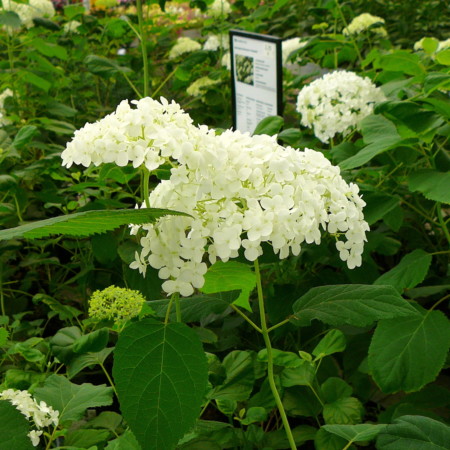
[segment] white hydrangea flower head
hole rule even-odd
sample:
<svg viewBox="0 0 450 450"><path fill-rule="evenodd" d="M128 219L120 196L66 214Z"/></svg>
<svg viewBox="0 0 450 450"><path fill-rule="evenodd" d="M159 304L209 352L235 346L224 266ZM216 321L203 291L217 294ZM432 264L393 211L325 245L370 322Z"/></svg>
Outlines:
<svg viewBox="0 0 450 450"><path fill-rule="evenodd" d="M226 0L214 0L214 2L208 7L207 14L215 18L224 17L224 18L228 16L231 12L231 7L230 3Z"/></svg>
<svg viewBox="0 0 450 450"><path fill-rule="evenodd" d="M386 100L382 91L374 85L370 79L348 71L336 71L327 74L304 87L300 92L297 99L297 111L302 114L301 124L306 127L314 129L314 133L317 138L326 143L338 133L346 135L353 129L368 115L372 114L375 104Z"/></svg>
<svg viewBox="0 0 450 450"><path fill-rule="evenodd" d="M5 117L4 116L4 103L6 99L6 98L11 97L13 96L13 92L11 89L7 88L0 95L0 128L4 126L9 124L11 122Z"/></svg>
<svg viewBox="0 0 450 450"><path fill-rule="evenodd" d="M49 0L29 0L29 6L33 9L35 17L36 18L40 17L51 18L55 16L55 9L53 3Z"/></svg>
<svg viewBox="0 0 450 450"><path fill-rule="evenodd" d="M29 420L33 422L34 426L38 429L31 430L28 434L33 446L39 445L40 437L43 433L41 429L52 425L57 426L59 422L59 411L54 410L53 408L42 401L38 403L27 390L20 390L8 389L0 393L0 400L8 400L11 404Z"/></svg>
<svg viewBox="0 0 450 450"><path fill-rule="evenodd" d="M206 76L198 79L189 86L186 91L188 95L190 95L196 97L203 95L205 93L204 88L217 84L221 81L219 80L214 80Z"/></svg>
<svg viewBox="0 0 450 450"><path fill-rule="evenodd" d="M63 29L64 33L67 34L79 34L78 28L83 24L75 19L64 24Z"/></svg>
<svg viewBox="0 0 450 450"><path fill-rule="evenodd" d="M171 49L169 53L169 59L174 59L183 54L193 52L201 49L201 44L194 40L190 38L186 37L181 37L177 39L175 45Z"/></svg>
<svg viewBox="0 0 450 450"><path fill-rule="evenodd" d="M227 34L219 34L217 35L209 35L206 40L203 46L203 50L216 51L220 49L228 50L229 48L229 38Z"/></svg>
<svg viewBox="0 0 450 450"><path fill-rule="evenodd" d="M242 247L246 260L253 261L262 254L262 243L267 242L281 258L299 254L303 243L320 243L322 231L327 231L336 237L339 254L350 268L359 267L368 224L364 221L362 209L365 204L358 194L358 186L344 182L338 167L334 167L321 153L308 149L303 152L279 145L274 137L244 133L229 130L219 135L205 126L194 127L189 116L182 111L177 104L145 98L134 102L136 108L132 109L127 101L122 102L114 113L94 124L89 124L77 132L73 140L62 154L64 165L112 162L122 165L132 162L135 167L145 164L151 171L163 162L169 162L172 166L170 179L161 181L149 196L151 207L166 208L187 213L191 216L163 216L154 223L131 227L131 234L140 234L140 248L130 266L145 275L148 264L156 269L163 282L162 288L168 295L177 292L187 297L203 285L208 261L213 264L218 258L225 262L237 257Z"/></svg>
<svg viewBox="0 0 450 450"><path fill-rule="evenodd" d="M387 35L386 30L382 24L385 24L385 21L382 17L374 16L368 13L364 13L356 17L355 17L347 27L343 29L343 34L348 36L349 35L354 35L359 34L365 31L370 29L370 31L382 37ZM379 24L379 26L372 27L375 24Z"/></svg>
<svg viewBox="0 0 450 450"><path fill-rule="evenodd" d="M182 147L191 140L191 134L196 132L196 128L192 124L190 116L182 111L179 105L174 102L169 104L163 97L160 102L149 98L145 98L138 101L132 101L133 109L126 99L120 103L115 112L94 123L89 123L75 133L72 141L67 144L66 148L62 153L63 165L69 167L74 163L87 167L93 164L97 166L103 163L114 163L120 166L124 166L131 162L135 168L144 165L151 171L155 169L172 157L176 158Z"/></svg>
<svg viewBox="0 0 450 450"><path fill-rule="evenodd" d="M436 51L439 52L447 49L450 48L450 38L447 39L443 41L439 41L439 43L438 47Z"/></svg>
<svg viewBox="0 0 450 450"><path fill-rule="evenodd" d="M50 0L29 0L28 4L21 3L17 3L12 0L3 0L3 9L8 11L12 11L16 13L19 17L23 25L29 28L33 27L34 25L33 19L45 17L46 18L52 18L55 14L55 10L53 4ZM10 30L12 28L6 27Z"/></svg>
<svg viewBox="0 0 450 450"><path fill-rule="evenodd" d="M308 42L307 40L300 38L297 37L289 39L283 41L282 44L282 61L284 66L288 63L289 57L293 52L302 48L306 46Z"/></svg>

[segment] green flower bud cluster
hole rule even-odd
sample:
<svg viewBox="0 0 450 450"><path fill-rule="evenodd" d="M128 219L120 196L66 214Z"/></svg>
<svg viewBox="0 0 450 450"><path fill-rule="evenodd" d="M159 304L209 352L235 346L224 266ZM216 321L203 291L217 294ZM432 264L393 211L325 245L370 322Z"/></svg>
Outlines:
<svg viewBox="0 0 450 450"><path fill-rule="evenodd" d="M90 317L100 320L107 319L113 319L117 323L131 319L139 314L145 301L144 297L137 291L125 288L122 288L112 285L107 288L102 290L98 290L93 293L89 302L89 313Z"/></svg>

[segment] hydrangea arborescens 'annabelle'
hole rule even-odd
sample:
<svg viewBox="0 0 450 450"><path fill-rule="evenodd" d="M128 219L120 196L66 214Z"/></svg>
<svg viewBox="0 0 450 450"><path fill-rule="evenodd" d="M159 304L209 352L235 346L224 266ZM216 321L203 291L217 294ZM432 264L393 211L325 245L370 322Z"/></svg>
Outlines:
<svg viewBox="0 0 450 450"><path fill-rule="evenodd" d="M343 71L335 71L315 80L300 91L297 100L297 111L302 114L301 123L304 127L313 128L317 138L326 143L338 133L346 135L362 121L367 116L373 113L374 104L387 100L382 91L373 84L369 78L359 76L353 72Z"/></svg>
<svg viewBox="0 0 450 450"><path fill-rule="evenodd" d="M160 271L158 276L165 281L162 288L169 294L176 292L187 297L203 285L207 266L205 258L212 264L219 258L224 261L237 257L239 249L243 247L246 260L253 261L262 254L261 244L267 241L281 258L299 254L303 243L321 243L321 228L336 236L340 257L352 268L360 265L366 232L369 228L363 217L362 209L365 204L358 195L358 186L344 182L339 172L321 153L308 149L300 151L278 145L275 138L264 135L254 136L236 131L225 131L221 136L203 126L195 127L185 113L163 99L161 104L151 99L137 101L134 111L126 102L120 105L116 112L94 124L89 124L78 132L63 154L64 164L68 166L73 162L112 162L111 147L105 144L105 139L113 139L112 147L126 154L120 162L132 161L135 167L146 163L147 154L152 153L152 170L156 167L156 163L170 162L172 166L170 179L162 181L150 195L150 205L185 212L193 217L167 216L158 219L155 223L132 227L132 234L143 233L140 242L142 247L131 266L145 275L147 264ZM133 144L140 147L139 153L133 150ZM115 131L114 137L109 137L108 130ZM140 112L144 108L147 114Z"/></svg>

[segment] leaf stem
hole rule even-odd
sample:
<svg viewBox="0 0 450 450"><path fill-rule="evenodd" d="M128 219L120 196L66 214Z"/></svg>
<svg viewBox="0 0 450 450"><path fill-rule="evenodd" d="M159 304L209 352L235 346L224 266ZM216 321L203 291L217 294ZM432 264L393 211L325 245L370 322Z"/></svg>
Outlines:
<svg viewBox="0 0 450 450"><path fill-rule="evenodd" d="M168 305L165 317L164 323L166 326L169 322L170 313L172 308L173 302L175 298L175 292L171 297Z"/></svg>
<svg viewBox="0 0 450 450"><path fill-rule="evenodd" d="M161 83L152 94L151 97L154 98L157 94L172 77L175 73L175 72L178 67L177 65L175 68L175 70L174 68Z"/></svg>
<svg viewBox="0 0 450 450"><path fill-rule="evenodd" d="M267 351L267 363L269 384L280 414L291 449L296 450L297 448L289 423L285 410L276 386L274 376L274 369L272 347L269 336L265 313L265 309L259 265L257 258L254 263L257 287L258 300L260 313L261 326L261 330Z"/></svg>
<svg viewBox="0 0 450 450"><path fill-rule="evenodd" d="M262 329L257 325L247 316L237 307L235 305L231 304L232 309L236 312L246 321L257 331L260 333L262 333Z"/></svg>
<svg viewBox="0 0 450 450"><path fill-rule="evenodd" d="M450 298L450 294L449 294L445 296L439 300L432 306L428 312L428 313L436 308L436 307L447 299Z"/></svg>
<svg viewBox="0 0 450 450"><path fill-rule="evenodd" d="M147 168L144 168L143 177L143 184L142 189L143 193L142 193L146 207L146 208L150 208L149 193L149 183L150 173Z"/></svg>
<svg viewBox="0 0 450 450"><path fill-rule="evenodd" d="M436 204L437 208L437 214L440 226L441 226L449 244L450 246L450 234L448 229L443 218L441 206L441 202L437 202Z"/></svg>
<svg viewBox="0 0 450 450"><path fill-rule="evenodd" d="M99 362L99 364L112 388L115 394L117 399L118 399L118 395L116 390L115 385L111 377L106 369L103 364Z"/></svg>
<svg viewBox="0 0 450 450"><path fill-rule="evenodd" d="M180 297L178 292L175 292L174 295L175 299L176 313L176 320L177 322L181 322L182 320L181 310L180 303Z"/></svg>

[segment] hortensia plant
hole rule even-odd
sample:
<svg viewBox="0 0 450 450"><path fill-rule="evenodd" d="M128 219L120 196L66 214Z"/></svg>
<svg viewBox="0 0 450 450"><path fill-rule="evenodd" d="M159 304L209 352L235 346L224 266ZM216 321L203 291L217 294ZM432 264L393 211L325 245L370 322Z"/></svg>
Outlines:
<svg viewBox="0 0 450 450"><path fill-rule="evenodd" d="M377 320L419 314L391 286L342 285L313 288L293 304L293 313L271 326L267 317L259 259L268 247L281 259L299 254L303 245L320 243L324 231L335 237L340 258L351 268L359 266L368 227L363 215L364 202L358 194L358 186L344 181L339 172L321 153L308 149L302 151L278 145L275 137L227 131L220 134L203 126L194 126L189 116L176 103L145 98L131 103L123 101L114 113L79 130L62 154L63 165L113 163L122 166L130 163L143 170L142 185L143 203L138 210L80 213L8 230L10 237L22 234L35 237L65 230L84 235L132 222L131 233L139 237L140 247L131 266L145 276L148 264L157 270L169 299L151 303L144 309L137 293L122 293L116 288L94 294L91 303L93 320L110 317L113 306L133 299L133 313L127 314L110 328L119 334L114 353L113 378L123 416L143 449L170 449L193 428L199 415L213 401L223 410L235 410L234 402L243 398L239 395L224 400L224 387L208 385L208 374L216 362L204 353L197 333L185 323L200 321L211 303L218 314L231 308L262 337L265 348L258 353L258 377L265 377L268 412L276 408L285 432L285 447L294 449L304 441L305 435L292 427L288 418L289 388L299 385L309 386L321 400L326 423L332 423L332 397L318 390L315 374L323 357L339 350L343 334L334 329L325 336L311 355L302 351L297 355L272 348L271 333L289 323L305 327L313 318L334 326L344 325L367 326ZM238 355L231 353L223 364L229 371L253 365L251 354L243 351ZM267 419L267 409L257 406L240 412L238 418L244 425ZM170 176L149 193L149 176L163 164L171 167ZM347 423L357 423L361 416L361 403L345 389L344 399L353 411ZM251 310L248 294L255 286L259 324L243 310ZM239 256L253 264L253 272L245 264L228 261ZM205 297L179 298L193 296L200 289L209 294ZM247 299L234 295L233 290L247 291ZM238 282L241 277L252 279L250 286ZM309 439L316 429L307 426ZM381 430L374 425L374 436ZM148 318L149 314L163 319Z"/></svg>

